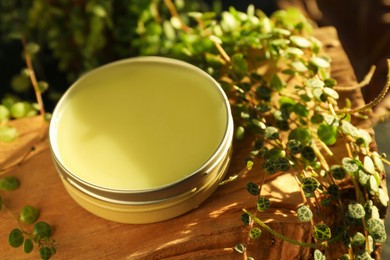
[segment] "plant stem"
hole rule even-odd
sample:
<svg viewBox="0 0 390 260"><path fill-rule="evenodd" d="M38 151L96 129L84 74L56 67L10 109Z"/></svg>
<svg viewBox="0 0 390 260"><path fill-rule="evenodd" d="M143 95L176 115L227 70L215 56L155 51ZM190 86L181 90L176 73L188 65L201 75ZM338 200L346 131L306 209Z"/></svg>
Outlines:
<svg viewBox="0 0 390 260"><path fill-rule="evenodd" d="M271 228L266 224L258 218L253 214L249 212L245 209L243 209L243 212L247 214L258 224L263 228L276 237L277 237L287 242L292 244L301 246L306 247L313 248L317 248L317 245L314 243L309 243L296 240L285 236L279 233Z"/></svg>
<svg viewBox="0 0 390 260"><path fill-rule="evenodd" d="M359 108L353 109L343 110L339 110L335 112L338 114L345 114L343 113L352 114L361 112L365 112L370 109L371 109L381 102L388 92L390 88L390 59L387 60L388 66L388 70L387 81L386 85L382 90L380 94L373 100L367 104Z"/></svg>
<svg viewBox="0 0 390 260"><path fill-rule="evenodd" d="M376 66L372 65L369 71L361 82L356 85L350 86L344 86L346 87L339 86L335 86L334 89L340 91L349 91L362 88L368 85L370 82L373 76L376 69Z"/></svg>
<svg viewBox="0 0 390 260"><path fill-rule="evenodd" d="M24 50L24 56L30 80L34 90L36 98L36 100L38 104L40 113L43 119L44 119L45 115L45 110L42 98L41 92L39 88L35 73L34 71L31 57L27 49L27 44L26 40L22 37L22 42Z"/></svg>

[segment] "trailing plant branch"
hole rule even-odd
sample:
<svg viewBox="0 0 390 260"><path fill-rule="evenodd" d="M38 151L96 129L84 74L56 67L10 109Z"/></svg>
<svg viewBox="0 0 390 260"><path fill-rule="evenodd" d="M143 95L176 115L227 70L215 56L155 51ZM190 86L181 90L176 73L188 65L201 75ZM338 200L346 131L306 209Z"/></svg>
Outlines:
<svg viewBox="0 0 390 260"><path fill-rule="evenodd" d="M371 109L377 105L384 99L386 95L389 91L390 87L390 60L387 60L388 66L388 68L387 81L385 86L376 98L367 104L361 107L355 109L341 110L337 110L336 113L339 114L352 114L366 112Z"/></svg>
<svg viewBox="0 0 390 260"><path fill-rule="evenodd" d="M365 76L363 80L357 84L352 86L335 86L335 89L339 91L349 91L353 90L360 89L368 85L369 85L374 74L376 69L376 66L374 65L372 66L371 66L369 71Z"/></svg>
<svg viewBox="0 0 390 260"><path fill-rule="evenodd" d="M249 215L253 220L263 228L276 237L282 239L282 240L292 244L297 245L304 247L316 248L318 247L317 245L313 243L309 243L301 241L298 241L294 239L287 237L282 234L279 233L271 228L265 223L258 218L253 214L245 209L243 209L243 211L244 213Z"/></svg>

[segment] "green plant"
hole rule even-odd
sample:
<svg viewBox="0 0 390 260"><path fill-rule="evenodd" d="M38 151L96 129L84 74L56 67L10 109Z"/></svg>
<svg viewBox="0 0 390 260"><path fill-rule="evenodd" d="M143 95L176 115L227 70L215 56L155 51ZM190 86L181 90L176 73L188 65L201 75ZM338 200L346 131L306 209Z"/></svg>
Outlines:
<svg viewBox="0 0 390 260"><path fill-rule="evenodd" d="M313 243L296 241L273 230L261 220L261 213L272 206L269 199L262 196L261 189L265 177L260 172L258 183L249 182L246 187L249 193L257 198L255 211L245 209L241 218L245 225L250 225L249 239L258 239L263 228L276 236L291 243L316 249L314 253L314 259L324 259L323 251L329 243L339 243L350 258L358 258L364 254L370 255L373 251L372 243L383 243L387 237L383 223L378 213L380 208L386 208L389 198L381 184L381 175L385 173L382 161L388 161L370 148L372 140L368 132L353 125L352 116L360 117L382 99L390 86L390 81L377 99L361 108L352 109L347 101L346 108L339 108L339 91L344 91L330 75L331 62L322 49L321 43L311 35L311 25L298 10L279 10L269 17L250 6L245 14L232 8L218 16L215 12L201 12L177 13L170 1L165 1L172 16L168 22L155 19L152 13L149 19L143 20L144 25L165 28L159 32L162 44L147 41L147 33L139 35L142 41L141 54L153 48L157 53L188 61L204 69L220 82L231 100L235 115L237 139L244 139L246 134L254 138L252 150L246 162L247 167L242 172L250 172L254 163L260 163L265 173L270 175L288 173L294 176L301 191L304 204L297 208L298 219L312 223ZM332 146L341 142L345 143L347 156L339 161L333 157ZM310 208L313 203L317 212L325 213L327 209L337 209L337 221L318 217ZM345 185L350 186L355 193L354 199L343 197ZM246 254L245 243L235 247L237 251Z"/></svg>
<svg viewBox="0 0 390 260"><path fill-rule="evenodd" d="M387 162L386 158L371 149L372 138L368 132L355 126L352 117L361 117L384 97L390 86L390 81L377 99L361 108L352 108L348 99L345 107L341 108L339 91L347 91L354 88L340 88L330 74L331 62L322 49L322 43L312 36L312 24L298 11L293 9L277 11L269 17L250 5L246 13L231 8L226 12L206 11L198 4L181 1L142 1L135 7L130 1L110 2L96 0L79 4L73 10L67 1L61 1L56 5L45 5L45 0L38 0L24 8L18 16L33 21L21 33L31 41L25 44L30 50L37 50L37 46L47 45L59 62L60 69L65 71L71 81L79 74L111 59L136 55L163 55L187 61L205 70L221 84L230 99L235 119L237 140L253 138L251 150L241 172L229 178L220 185L229 183L244 173L257 174L259 181L247 183L246 188L253 197L253 209L244 209L240 219L248 229L249 240L259 239L263 229L281 239L297 245L313 248L314 259L325 259L328 244L338 243L344 250L345 254L337 257L348 259L371 258L374 243L383 243L387 236L379 211L387 207L389 199L381 183L384 173L383 162ZM303 205L297 205L296 214L300 221L310 223L314 241L309 243L292 239L269 227L262 218L262 213L272 207L271 200L262 194L262 187L266 175L293 174L301 193ZM334 145L344 143L346 156L340 160L335 158L332 149ZM247 241L233 247L249 259L245 250ZM319 212L324 214L333 208L336 215L321 219ZM2 114L9 118L11 107L0 109L0 119ZM23 89L26 81L18 77L14 83ZM262 164L263 172L253 172L253 164ZM67 10L71 17L71 24L62 22ZM15 243L20 243L20 231L14 231ZM125 16L112 15L118 11L121 5ZM41 34L46 25L50 23L48 35ZM43 9L45 15L41 22L37 18ZM7 137L12 140L14 134L10 132ZM76 65L73 60L83 60ZM71 26L71 30L61 26ZM106 56L98 55L106 52Z"/></svg>

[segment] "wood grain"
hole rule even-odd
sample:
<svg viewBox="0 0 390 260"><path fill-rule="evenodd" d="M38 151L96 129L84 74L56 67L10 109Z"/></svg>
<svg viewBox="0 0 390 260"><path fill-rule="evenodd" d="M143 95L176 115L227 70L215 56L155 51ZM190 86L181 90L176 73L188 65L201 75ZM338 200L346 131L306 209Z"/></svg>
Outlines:
<svg viewBox="0 0 390 260"><path fill-rule="evenodd" d="M43 141L24 163L7 173L20 177L22 185L19 190L8 193L2 193L9 208L15 215L22 206L27 204L37 206L41 211L40 220L46 221L54 226L54 237L58 243L58 251L53 259L223 259L242 259L242 255L235 253L232 247L246 240L247 235L244 231L240 219L242 208L251 209L255 204L255 198L249 195L243 187L251 180L258 180L262 173L258 168L244 178L220 187L204 204L188 213L174 219L158 223L142 225L133 225L114 223L95 216L84 210L73 201L63 187L51 159L47 141ZM309 225L300 223L294 216L295 209L302 201L298 187L293 177L287 174L267 179L263 192L272 199L273 209L261 214L261 218L266 220L271 227L286 235L310 243L311 237ZM335 29L331 27L316 29L315 34L323 43L325 51L332 59L332 74L341 85L350 85L356 82L353 71L338 39ZM258 259L309 259L310 250L291 245L276 238L264 231L260 240L250 244L247 254ZM17 144L0 146L0 166L4 167L15 162L15 158L26 152L36 140L40 125L39 117L20 121L18 127L22 137ZM6 246L8 233L18 223L3 210L0 214L1 221L0 230L0 259L38 259L36 252L26 255L20 250ZM248 141L235 143L232 163L227 175L231 175L242 169L248 146ZM364 103L360 91L347 94L356 107ZM372 131L370 124L366 122L359 122L360 126ZM345 151L341 146L340 155Z"/></svg>

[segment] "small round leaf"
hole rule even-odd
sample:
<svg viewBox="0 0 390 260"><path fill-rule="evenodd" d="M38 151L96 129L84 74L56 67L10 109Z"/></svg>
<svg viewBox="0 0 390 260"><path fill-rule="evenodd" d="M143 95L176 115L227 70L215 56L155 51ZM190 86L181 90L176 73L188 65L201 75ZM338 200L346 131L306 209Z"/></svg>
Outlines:
<svg viewBox="0 0 390 260"><path fill-rule="evenodd" d="M20 229L16 228L12 230L9 235L8 240L9 245L15 248L16 248L22 245L24 240L23 232Z"/></svg>
<svg viewBox="0 0 390 260"><path fill-rule="evenodd" d="M42 247L41 249L40 247L39 253L42 260L47 260L51 258L52 254L52 250L48 247Z"/></svg>
<svg viewBox="0 0 390 260"><path fill-rule="evenodd" d="M13 141L17 138L18 134L17 129L13 127L5 125L0 125L0 142L4 142L8 143Z"/></svg>
<svg viewBox="0 0 390 260"><path fill-rule="evenodd" d="M325 256L320 250L316 249L314 253L314 260L326 260L326 257Z"/></svg>
<svg viewBox="0 0 390 260"><path fill-rule="evenodd" d="M45 222L38 222L34 225L33 232L33 236L37 238L39 240L41 239L50 237L52 230L50 225Z"/></svg>
<svg viewBox="0 0 390 260"><path fill-rule="evenodd" d="M254 227L256 228L252 228L249 233L250 238L254 240L260 238L262 232L260 228Z"/></svg>
<svg viewBox="0 0 390 260"><path fill-rule="evenodd" d="M31 224L35 222L38 219L39 215L39 210L31 206L25 206L21 209L20 214L20 219L23 223L27 224Z"/></svg>
<svg viewBox="0 0 390 260"><path fill-rule="evenodd" d="M323 141L326 145L331 145L335 144L337 140L338 132L337 127L325 124L320 124L317 131L318 136L322 142Z"/></svg>
<svg viewBox="0 0 390 260"><path fill-rule="evenodd" d="M259 187L256 183L252 182L249 182L248 184L247 182L246 189L250 194L255 196L259 195L260 189L259 191Z"/></svg>
<svg viewBox="0 0 390 260"><path fill-rule="evenodd" d="M360 219L364 217L365 215L365 211L363 205L360 204L356 202L355 202L348 205L348 215L353 218L356 219Z"/></svg>
<svg viewBox="0 0 390 260"><path fill-rule="evenodd" d="M302 188L305 193L311 193L315 191L319 186L319 183L315 178L311 177L305 177L307 178L303 178L302 183Z"/></svg>
<svg viewBox="0 0 390 260"><path fill-rule="evenodd" d="M241 221L242 221L244 225L249 225L251 221L251 217L248 215L250 214L244 213L241 215Z"/></svg>
<svg viewBox="0 0 390 260"><path fill-rule="evenodd" d="M11 176L8 176L0 178L0 190L6 191L10 191L15 190L20 187L20 182L18 178Z"/></svg>
<svg viewBox="0 0 390 260"><path fill-rule="evenodd" d="M268 209L270 206L270 201L269 199L264 197L260 197L257 201L256 206L257 204L257 209L260 211L264 211Z"/></svg>
<svg viewBox="0 0 390 260"><path fill-rule="evenodd" d="M358 171L359 169L359 167L356 161L357 160L352 159L348 157L346 157L342 159L342 167L348 172L353 173Z"/></svg>
<svg viewBox="0 0 390 260"><path fill-rule="evenodd" d="M321 241L325 241L330 239L331 237L331 231L328 225L324 224L320 224L314 227L314 237L319 240Z"/></svg>
<svg viewBox="0 0 390 260"><path fill-rule="evenodd" d="M279 138L279 132L277 128L270 126L271 127L267 127L264 131L264 136L266 139L273 140Z"/></svg>
<svg viewBox="0 0 390 260"><path fill-rule="evenodd" d="M25 241L24 239L23 247L23 251L28 254L29 253L32 251L34 246L32 240L30 239L26 239Z"/></svg>
<svg viewBox="0 0 390 260"><path fill-rule="evenodd" d="M352 237L352 241L351 242L353 246L359 246L364 245L365 241L365 237L362 233L358 232Z"/></svg>
<svg viewBox="0 0 390 260"><path fill-rule="evenodd" d="M288 140L290 140L294 139L300 142L304 145L308 144L312 139L312 137L308 129L302 127L298 127L290 132L288 138Z"/></svg>
<svg viewBox="0 0 390 260"><path fill-rule="evenodd" d="M299 220L303 222L307 222L311 220L313 216L313 214L311 210L307 206L303 205L297 209L297 216Z"/></svg>
<svg viewBox="0 0 390 260"><path fill-rule="evenodd" d="M374 218L370 218L367 222L367 226L369 234L372 236L375 241L376 242L381 243L385 242L387 235L386 236L385 226L382 220Z"/></svg>
<svg viewBox="0 0 390 260"><path fill-rule="evenodd" d="M345 178L347 171L346 173L345 169L338 165L333 165L332 167L331 165L330 172L334 179L339 180L341 180Z"/></svg>
<svg viewBox="0 0 390 260"><path fill-rule="evenodd" d="M314 151L312 147L310 146L305 146L302 151L302 157L311 162L313 162L316 158L315 152Z"/></svg>

